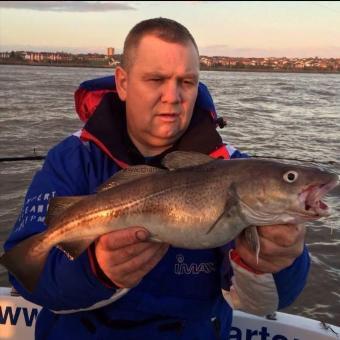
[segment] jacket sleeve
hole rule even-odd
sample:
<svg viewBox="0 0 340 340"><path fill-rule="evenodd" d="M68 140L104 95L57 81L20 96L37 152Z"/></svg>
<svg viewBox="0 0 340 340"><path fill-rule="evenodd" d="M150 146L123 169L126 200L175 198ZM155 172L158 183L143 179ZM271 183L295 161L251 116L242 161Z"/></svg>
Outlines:
<svg viewBox="0 0 340 340"><path fill-rule="evenodd" d="M91 193L91 187L95 187L98 180L95 167L91 165L90 154L87 149L77 137L73 136L67 139L49 152L41 170L36 173L27 192L21 213L4 247L6 251L21 241L34 234L44 231L46 227L44 220L47 212L49 199L55 196L84 195ZM99 281L93 273L89 257L86 251L73 261L69 260L62 251L54 247L50 252L36 289L31 293L24 289L14 277L10 274L10 281L20 294L26 299L55 311L73 311L96 308L111 302L126 291L106 286Z"/></svg>
<svg viewBox="0 0 340 340"><path fill-rule="evenodd" d="M268 273L257 273L247 266L238 255L231 244L223 250L225 254L228 254L224 260L222 291L224 297L232 308L259 315L264 315L272 313L279 309L285 308L294 302L305 286L310 266L310 260L307 248L305 246L302 254L296 259L292 265L277 273L272 274ZM249 156L233 148L231 158L243 158Z"/></svg>
<svg viewBox="0 0 340 340"><path fill-rule="evenodd" d="M310 259L308 251L306 245L303 252L295 261L291 266L273 275L278 293L279 298L278 309L281 309L286 307L293 303L294 301L302 291L306 283L310 267Z"/></svg>
<svg viewBox="0 0 340 340"><path fill-rule="evenodd" d="M301 292L305 285L309 269L310 262L307 250L305 246L303 253L296 259L292 265L279 272L274 274L268 273L258 273L244 263L235 250L229 250L229 264L228 271L223 273L224 280L222 292L224 297L231 307L235 309L262 316L270 314L291 304Z"/></svg>

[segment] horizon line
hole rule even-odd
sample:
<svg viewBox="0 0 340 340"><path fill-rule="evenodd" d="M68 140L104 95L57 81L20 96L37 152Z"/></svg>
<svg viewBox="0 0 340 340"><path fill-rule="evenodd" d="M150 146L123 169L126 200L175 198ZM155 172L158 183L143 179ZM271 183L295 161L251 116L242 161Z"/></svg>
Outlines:
<svg viewBox="0 0 340 340"><path fill-rule="evenodd" d="M320 57L316 55L313 56L311 55L307 57L306 56L302 57L298 57L296 56L292 57L284 56L276 57L278 56L246 56L248 57L225 55L212 55L200 54L199 57L214 58L231 58L250 59L248 58L257 59L271 58L280 59L284 58L289 59L307 59L311 58L316 59L314 58L323 59L340 59L340 56L324 57ZM0 45L0 53L9 53L13 52L16 53L20 52L27 53L52 53L56 54L60 53L74 55L92 54L103 55L107 56L108 54L104 53L94 52L72 52L60 50L51 51L47 50L41 50L37 51L31 50L2 50ZM116 53L113 55L119 56L123 55L122 54L122 53Z"/></svg>

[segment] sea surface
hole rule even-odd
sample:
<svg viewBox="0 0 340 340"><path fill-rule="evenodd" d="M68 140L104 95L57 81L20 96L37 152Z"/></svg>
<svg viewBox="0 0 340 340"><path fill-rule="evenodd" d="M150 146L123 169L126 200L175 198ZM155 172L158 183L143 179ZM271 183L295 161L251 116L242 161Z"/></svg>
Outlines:
<svg viewBox="0 0 340 340"><path fill-rule="evenodd" d="M289 158L309 161L306 163L326 168L340 174L340 76L329 74L275 73L245 72L216 72L206 71L201 73L201 79L208 87L214 99L218 114L225 117L228 123L227 127L220 131L225 141L252 155ZM45 155L48 149L66 137L79 129L82 125L75 112L73 95L79 84L86 80L109 75L113 71L106 69L19 66L0 65L0 157L26 156L35 154ZM294 304L284 311L335 324L340 326L340 186L329 195L326 203L334 209L331 217L307 225L306 241L311 255L312 266L306 287ZM0 162L0 247L6 239L20 210L25 193L33 175L41 166L42 161L21 161L19 162ZM0 286L9 285L5 269L0 267Z"/></svg>

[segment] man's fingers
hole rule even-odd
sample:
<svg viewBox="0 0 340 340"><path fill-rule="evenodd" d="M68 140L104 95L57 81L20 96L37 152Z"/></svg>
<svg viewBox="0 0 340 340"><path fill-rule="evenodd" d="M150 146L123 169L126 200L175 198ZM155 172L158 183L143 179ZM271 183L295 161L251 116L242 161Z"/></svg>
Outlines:
<svg viewBox="0 0 340 340"><path fill-rule="evenodd" d="M242 259L247 265L259 271L266 272L276 272L291 265L298 256L303 252L305 231L304 226L286 225L279 225L275 226L258 227L260 247L260 252L258 260L254 251L249 245L243 234L236 239L236 248Z"/></svg>
<svg viewBox="0 0 340 340"><path fill-rule="evenodd" d="M111 279L114 283L120 287L130 288L134 286L149 272L154 268L163 257L167 251L170 245L164 244L155 244L153 247L149 248L139 255L133 258L126 262L116 266L112 268L111 275Z"/></svg>
<svg viewBox="0 0 340 340"><path fill-rule="evenodd" d="M145 269L146 263L150 261L160 250L167 246L168 245L162 244L155 244L150 248L149 248L137 256L134 257L125 262L120 264L113 267L112 267L111 271L114 275L114 273L119 273L120 275L125 276L130 274L141 269Z"/></svg>
<svg viewBox="0 0 340 340"><path fill-rule="evenodd" d="M147 241L151 234L147 230L140 227L131 227L129 228L115 231L101 236L96 243L95 252L98 264L107 277L119 287L133 287L157 264L164 255L169 246L163 243L158 243Z"/></svg>
<svg viewBox="0 0 340 340"><path fill-rule="evenodd" d="M285 247L288 247L300 241L305 235L305 225L274 225L272 226L262 226L257 228L259 235L261 239L266 239L270 240L278 245Z"/></svg>
<svg viewBox="0 0 340 340"><path fill-rule="evenodd" d="M276 242L276 238L269 239L262 237L259 238L260 246L260 257L265 258L269 260L278 257L284 257L289 256L287 257L295 258L301 254L303 250L304 242L303 243L304 236L300 234L299 236L294 236L294 242L282 241L281 239L281 244ZM246 251L255 256L255 252L249 246L246 239L242 237L238 239L238 244Z"/></svg>
<svg viewBox="0 0 340 340"><path fill-rule="evenodd" d="M260 238L260 256L262 257L266 257L269 259L274 256L277 257L281 257L288 256L294 258L300 255L302 251L303 247L303 242L296 242L288 245L288 242L287 244L283 246L271 240L263 238Z"/></svg>
<svg viewBox="0 0 340 340"><path fill-rule="evenodd" d="M147 230L140 227L131 227L119 230L108 233L99 237L97 244L99 246L104 250L113 250L121 248L147 240L150 236L150 234Z"/></svg>
<svg viewBox="0 0 340 340"><path fill-rule="evenodd" d="M278 271L283 268L290 266L293 262L296 257L286 256L286 254L282 256L281 255L277 256L277 247L275 250L275 254L263 255L263 250L262 248L258 260L254 251L248 247L244 240L238 239L236 241L236 248L242 258L242 261L252 268L258 271L268 273L273 273Z"/></svg>
<svg viewBox="0 0 340 340"><path fill-rule="evenodd" d="M110 263L112 266L116 266L121 264L127 262L137 256L138 256L148 250L152 251L152 249L158 249L158 248L160 244L159 243L151 242L138 242L140 243L130 245L123 248L121 248L114 250L110 252Z"/></svg>

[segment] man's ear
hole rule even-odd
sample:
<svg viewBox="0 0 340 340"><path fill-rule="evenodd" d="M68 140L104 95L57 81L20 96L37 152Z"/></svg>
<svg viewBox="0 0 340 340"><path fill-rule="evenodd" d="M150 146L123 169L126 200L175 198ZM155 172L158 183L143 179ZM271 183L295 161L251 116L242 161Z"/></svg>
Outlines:
<svg viewBox="0 0 340 340"><path fill-rule="evenodd" d="M116 87L119 97L121 101L125 101L126 100L127 92L127 73L122 67L118 66L117 66L115 70L115 77Z"/></svg>

